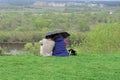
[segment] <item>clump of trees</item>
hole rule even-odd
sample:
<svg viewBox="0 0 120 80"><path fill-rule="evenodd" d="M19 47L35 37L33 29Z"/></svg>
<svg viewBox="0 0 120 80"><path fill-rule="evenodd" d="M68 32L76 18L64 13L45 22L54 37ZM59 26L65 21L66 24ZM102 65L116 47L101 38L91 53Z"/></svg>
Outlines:
<svg viewBox="0 0 120 80"><path fill-rule="evenodd" d="M89 28L89 24L86 22L88 22L87 18L81 18L84 16L80 14L79 16L79 14L71 13L65 14L67 13L53 13L49 12L51 13L36 14L38 13L35 14L31 13L10 13L0 14L0 21L1 19L0 24L1 24L0 26L0 30L11 31L38 31L38 30L40 31L46 28L50 30L57 29L62 29L69 30L71 29L79 31L87 31L91 30Z"/></svg>
<svg viewBox="0 0 120 80"><path fill-rule="evenodd" d="M98 26L99 26L99 23L106 23L104 24L114 23L118 22L118 24L120 20L119 18L119 14L110 15L107 13L87 13L83 12L77 13L60 13L44 12L43 14L35 13L19 13L9 12L11 13L6 13L4 14L0 13L0 42L6 42L25 41L27 42L32 41L39 41L37 40L43 38L43 35L48 32L51 31L58 29L62 29L71 32L73 34L73 32L78 33L80 32L85 33ZM75 36L79 37L78 36L78 35L73 35Z"/></svg>
<svg viewBox="0 0 120 80"><path fill-rule="evenodd" d="M57 29L61 29L65 30L69 32L73 32L77 33L81 32L85 32L90 30L90 28L87 22L87 19L82 19L82 15L72 13L68 14L62 13L48 13L50 14L46 13L42 14L24 13L12 13L12 12L10 13L0 14L0 42L26 42L37 41L44 37L44 36L47 32L52 31Z"/></svg>
<svg viewBox="0 0 120 80"><path fill-rule="evenodd" d="M95 29L96 30L91 31L88 33L83 41L83 43L81 45L81 51L83 51L85 53L109 53L120 52L120 34L119 36L120 32L120 24L116 23L112 23L110 24L104 24L98 25L100 26Z"/></svg>
<svg viewBox="0 0 120 80"><path fill-rule="evenodd" d="M45 34L44 32L34 31L29 31L25 32L24 30L24 32L18 31L0 31L0 42L36 42L43 38Z"/></svg>

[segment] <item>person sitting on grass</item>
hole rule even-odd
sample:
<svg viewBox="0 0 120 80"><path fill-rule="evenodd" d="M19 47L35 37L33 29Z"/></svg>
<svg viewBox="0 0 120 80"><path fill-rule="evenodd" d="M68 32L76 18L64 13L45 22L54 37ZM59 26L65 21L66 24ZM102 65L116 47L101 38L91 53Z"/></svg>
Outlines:
<svg viewBox="0 0 120 80"><path fill-rule="evenodd" d="M54 47L52 56L69 56L69 54L66 48L66 44L65 44L63 36L61 34L57 34L54 36L55 46Z"/></svg>
<svg viewBox="0 0 120 80"><path fill-rule="evenodd" d="M52 56L53 50L55 43L52 39L53 38L47 37L43 39L40 41L41 46L40 47L40 55L43 56Z"/></svg>

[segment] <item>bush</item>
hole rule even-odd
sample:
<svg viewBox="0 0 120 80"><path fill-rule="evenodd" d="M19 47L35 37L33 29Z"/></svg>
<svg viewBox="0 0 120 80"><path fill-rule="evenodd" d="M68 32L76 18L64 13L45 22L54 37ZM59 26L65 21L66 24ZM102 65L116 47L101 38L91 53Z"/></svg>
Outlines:
<svg viewBox="0 0 120 80"><path fill-rule="evenodd" d="M120 25L116 23L112 24L103 24L99 26L99 27L92 31L88 33L85 39L81 45L81 50L86 53L107 53L120 52L120 34L119 36L120 32L120 27L119 27Z"/></svg>
<svg viewBox="0 0 120 80"><path fill-rule="evenodd" d="M7 42L10 37L10 34L7 32L2 32L1 30L0 35L0 42Z"/></svg>
<svg viewBox="0 0 120 80"><path fill-rule="evenodd" d="M71 36L67 38L68 43L68 47L73 47L74 46L75 47L81 45L79 44L83 42L81 41L85 38L85 34L87 33L79 32L72 32L71 30L70 35Z"/></svg>
<svg viewBox="0 0 120 80"><path fill-rule="evenodd" d="M28 50L28 53L32 54L39 55L40 51L40 47L39 43L27 43L24 48L27 52Z"/></svg>

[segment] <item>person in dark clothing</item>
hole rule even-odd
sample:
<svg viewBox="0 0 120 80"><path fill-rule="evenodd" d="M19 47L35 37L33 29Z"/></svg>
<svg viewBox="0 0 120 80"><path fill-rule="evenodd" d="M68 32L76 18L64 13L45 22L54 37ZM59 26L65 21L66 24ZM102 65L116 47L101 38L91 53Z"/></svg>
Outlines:
<svg viewBox="0 0 120 80"><path fill-rule="evenodd" d="M57 35L56 35L54 39L55 43L55 46L54 47L52 56L69 56L69 54L66 48L66 46L64 42L64 38L59 34Z"/></svg>

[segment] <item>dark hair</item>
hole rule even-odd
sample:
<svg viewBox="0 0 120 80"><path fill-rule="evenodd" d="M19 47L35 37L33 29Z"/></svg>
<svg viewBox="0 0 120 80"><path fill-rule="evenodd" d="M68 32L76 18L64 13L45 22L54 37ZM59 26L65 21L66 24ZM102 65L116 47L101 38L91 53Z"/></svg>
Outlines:
<svg viewBox="0 0 120 80"><path fill-rule="evenodd" d="M44 38L54 40L54 36L52 34L51 36L47 36Z"/></svg>
<svg viewBox="0 0 120 80"><path fill-rule="evenodd" d="M64 37L60 34L55 34L53 37L53 39Z"/></svg>

